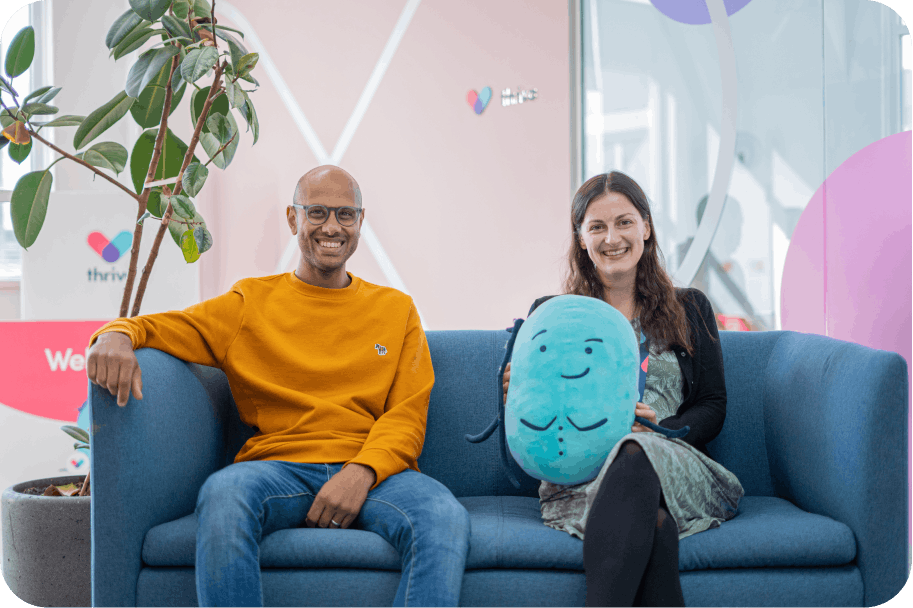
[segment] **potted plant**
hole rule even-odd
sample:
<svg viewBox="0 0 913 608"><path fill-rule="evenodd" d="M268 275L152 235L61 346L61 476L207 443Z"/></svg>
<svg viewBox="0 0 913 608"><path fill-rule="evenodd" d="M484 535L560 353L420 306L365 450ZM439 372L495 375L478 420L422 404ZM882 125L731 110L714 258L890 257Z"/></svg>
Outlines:
<svg viewBox="0 0 913 608"><path fill-rule="evenodd" d="M10 201L14 235L26 250L38 237L47 212L52 181L51 166L64 159L75 162L123 191L137 207L130 260L119 316L137 316L166 230L191 264L212 246L213 239L193 202L207 181L210 163L223 170L231 163L241 135L233 110L244 120L255 144L259 135L259 122L249 95L260 85L251 73L259 55L248 51L234 33L243 38L243 32L218 24L214 5L204 0L130 0L130 8L113 22L104 41L115 61L141 50L128 74L126 87L105 104L87 115L57 115L60 109L50 104L61 88L45 85L23 96L15 88L15 78L28 69L34 56L35 32L30 26L19 31L9 44L0 87L12 103L0 102L0 145L16 163L24 161L37 141L59 155L47 168L24 175L16 184ZM91 597L89 529L90 478L46 478L14 485L2 494L4 578L19 598L36 605L88 605ZM120 143L95 139L128 114L144 129L130 152ZM194 134L186 145L168 127L169 119L184 96L186 90ZM145 220L159 222L151 250L137 280L140 245ZM71 153L50 142L41 133L44 129L76 127ZM91 441L90 432L68 425L62 428L77 440L77 449L87 449ZM129 166L132 184L124 185L116 177ZM207 160L199 160L200 147Z"/></svg>

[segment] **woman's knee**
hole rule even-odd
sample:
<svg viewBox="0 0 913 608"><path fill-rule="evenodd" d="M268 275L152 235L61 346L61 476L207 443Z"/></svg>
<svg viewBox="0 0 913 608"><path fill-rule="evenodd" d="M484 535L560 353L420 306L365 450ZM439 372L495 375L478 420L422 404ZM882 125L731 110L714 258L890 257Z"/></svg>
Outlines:
<svg viewBox="0 0 913 608"><path fill-rule="evenodd" d="M660 507L657 511L657 519L656 528L658 534L674 535L677 539L678 530L674 519L664 508Z"/></svg>

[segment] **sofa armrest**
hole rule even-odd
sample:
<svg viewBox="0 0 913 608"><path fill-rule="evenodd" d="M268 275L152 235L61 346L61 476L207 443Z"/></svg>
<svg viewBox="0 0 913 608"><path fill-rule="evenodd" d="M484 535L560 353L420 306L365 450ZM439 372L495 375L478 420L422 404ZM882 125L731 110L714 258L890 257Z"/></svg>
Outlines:
<svg viewBox="0 0 913 608"><path fill-rule="evenodd" d="M132 397L122 409L107 390L89 383L89 397L91 416L91 454L92 602L94 606L136 606L136 583L141 566L141 551L146 532L152 527L188 514L194 510L198 491L208 476L223 466L225 459L225 422L228 405L232 404L226 378L219 371L190 364L155 349L141 349L136 352L143 376L143 399L139 402Z"/></svg>
<svg viewBox="0 0 913 608"><path fill-rule="evenodd" d="M771 353L765 376L764 433L774 488L777 494L809 512L826 515L847 524L855 535L857 546L856 560L863 577L865 606L882 604L901 591L908 577L908 369L901 355L821 336L786 332Z"/></svg>

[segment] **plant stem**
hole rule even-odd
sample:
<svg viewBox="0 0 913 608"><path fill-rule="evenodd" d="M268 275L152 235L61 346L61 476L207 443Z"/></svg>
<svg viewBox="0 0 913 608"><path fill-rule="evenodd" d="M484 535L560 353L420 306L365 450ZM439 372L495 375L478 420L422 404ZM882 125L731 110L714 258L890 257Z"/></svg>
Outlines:
<svg viewBox="0 0 913 608"><path fill-rule="evenodd" d="M159 127L148 172L144 184L153 181L158 167L164 145L164 139L168 130L167 126L173 94L172 85L172 78L180 57L176 54L172 59L170 74L166 86L165 97L162 116ZM126 317L128 312L130 299L133 293L143 228L142 222L134 225L133 242L132 240L130 262L119 313L119 317ZM151 188L146 186L138 199L137 223L147 208L149 195Z"/></svg>
<svg viewBox="0 0 913 608"><path fill-rule="evenodd" d="M182 189L182 178L185 171L192 159L216 92L221 88L221 78L225 65L225 61L217 66L215 76L198 119L177 178L173 195L179 194ZM140 308L152 266L157 258L158 252L173 211L172 205L169 201L151 249L138 286L131 316L136 316Z"/></svg>
<svg viewBox="0 0 913 608"><path fill-rule="evenodd" d="M31 136L61 155L90 169L95 173L124 191L134 199L139 201L139 196L130 190L118 181L104 173L93 165L66 152L43 138L31 129L26 129Z"/></svg>
<svg viewBox="0 0 913 608"><path fill-rule="evenodd" d="M213 41L213 45L216 50L218 50L218 46L217 39L218 37L215 32L215 28L216 22L214 13L215 5L215 0L212 0L211 9L211 25Z"/></svg>
<svg viewBox="0 0 913 608"><path fill-rule="evenodd" d="M90 486L90 470L86 476L85 481L84 479L83 485L78 494L78 496L83 496L90 495L89 484Z"/></svg>

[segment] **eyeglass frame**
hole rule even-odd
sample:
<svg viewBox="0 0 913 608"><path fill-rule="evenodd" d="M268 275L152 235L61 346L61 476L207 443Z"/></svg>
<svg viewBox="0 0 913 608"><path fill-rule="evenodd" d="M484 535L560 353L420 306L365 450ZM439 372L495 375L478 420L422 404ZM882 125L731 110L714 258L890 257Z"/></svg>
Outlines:
<svg viewBox="0 0 913 608"><path fill-rule="evenodd" d="M291 203L291 206L305 211L305 217L308 223L317 226L325 224L328 220L330 216L329 213L324 221L320 223L313 222L308 215L308 209L315 207L320 207L325 209L328 211L332 210L334 218L340 226L349 227L354 226L358 221L364 209L363 207L357 207L350 205L335 207L331 207L324 205L317 204L311 205L303 205L295 203ZM338 217L338 211L341 209L347 209L347 208L356 210L356 217L352 224L343 224Z"/></svg>

